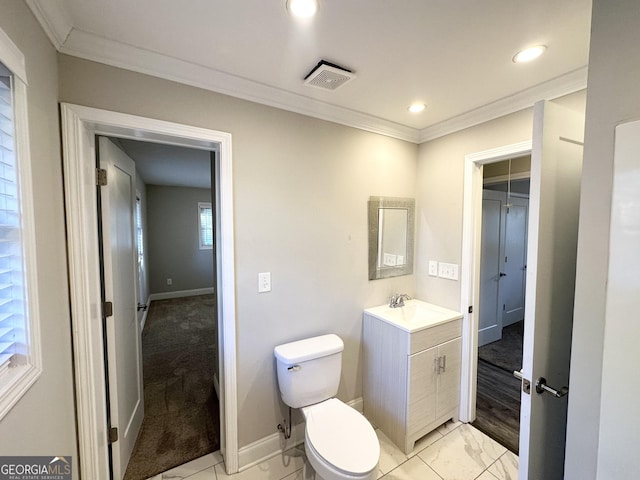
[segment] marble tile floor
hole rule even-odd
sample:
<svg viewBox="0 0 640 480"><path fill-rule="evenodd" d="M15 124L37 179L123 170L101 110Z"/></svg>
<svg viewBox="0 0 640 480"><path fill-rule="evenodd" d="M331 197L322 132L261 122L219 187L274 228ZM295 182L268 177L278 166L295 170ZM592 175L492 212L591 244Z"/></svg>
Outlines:
<svg viewBox="0 0 640 480"><path fill-rule="evenodd" d="M518 480L518 457L469 424L455 423L449 422L421 439L409 455L402 453L380 430L376 430L381 446L378 479L387 480ZM150 480L303 480L302 470L304 461L304 447L300 445L239 473L229 476L224 471L223 459L218 451L153 477Z"/></svg>

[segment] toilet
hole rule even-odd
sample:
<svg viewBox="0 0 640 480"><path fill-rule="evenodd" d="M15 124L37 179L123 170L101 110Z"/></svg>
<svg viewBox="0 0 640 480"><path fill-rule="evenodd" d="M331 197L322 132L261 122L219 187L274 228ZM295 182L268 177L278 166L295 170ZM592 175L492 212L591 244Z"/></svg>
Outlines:
<svg viewBox="0 0 640 480"><path fill-rule="evenodd" d="M379 441L371 425L361 413L334 397L337 393L340 379L342 354L344 347L342 340L334 333L276 346L274 352L277 362L277 376L280 393L284 403L293 408L301 408L305 422L305 449L308 461L305 465L304 479L329 480L373 480L377 478L380 453Z"/></svg>

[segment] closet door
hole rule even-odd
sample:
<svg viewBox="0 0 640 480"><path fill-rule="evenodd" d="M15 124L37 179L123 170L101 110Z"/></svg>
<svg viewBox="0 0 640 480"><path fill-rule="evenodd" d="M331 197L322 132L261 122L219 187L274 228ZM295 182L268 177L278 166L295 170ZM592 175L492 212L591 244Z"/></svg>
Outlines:
<svg viewBox="0 0 640 480"><path fill-rule="evenodd" d="M511 196L508 201L509 206L506 210L505 229L505 249L503 271L505 275L500 285L503 304L503 313L502 326L504 327L524 319L526 279L527 230L529 197Z"/></svg>
<svg viewBox="0 0 640 480"><path fill-rule="evenodd" d="M478 331L478 347L502 339L502 320L503 304L500 289L501 277L504 255L504 237L505 207L506 193L483 189L481 250L479 324Z"/></svg>

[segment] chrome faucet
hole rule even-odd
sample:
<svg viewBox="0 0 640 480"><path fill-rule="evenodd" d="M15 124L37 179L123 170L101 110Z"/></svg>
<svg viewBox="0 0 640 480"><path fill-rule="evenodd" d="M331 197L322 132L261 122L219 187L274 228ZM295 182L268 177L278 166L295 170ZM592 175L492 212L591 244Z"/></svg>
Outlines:
<svg viewBox="0 0 640 480"><path fill-rule="evenodd" d="M390 299L389 307L392 308L396 308L405 306L404 300L410 300L411 298L409 295L405 294L393 294Z"/></svg>

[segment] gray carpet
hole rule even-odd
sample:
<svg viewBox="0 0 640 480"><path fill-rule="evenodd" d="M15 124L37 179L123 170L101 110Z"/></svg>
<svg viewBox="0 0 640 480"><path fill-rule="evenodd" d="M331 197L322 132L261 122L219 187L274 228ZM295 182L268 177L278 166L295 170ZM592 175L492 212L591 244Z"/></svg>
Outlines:
<svg viewBox="0 0 640 480"><path fill-rule="evenodd" d="M217 330L215 298L212 294L201 296L155 301L151 304L142 337L143 353L145 416L141 430L125 475L125 480L143 480L204 455L219 449L219 406L213 385Z"/></svg>

